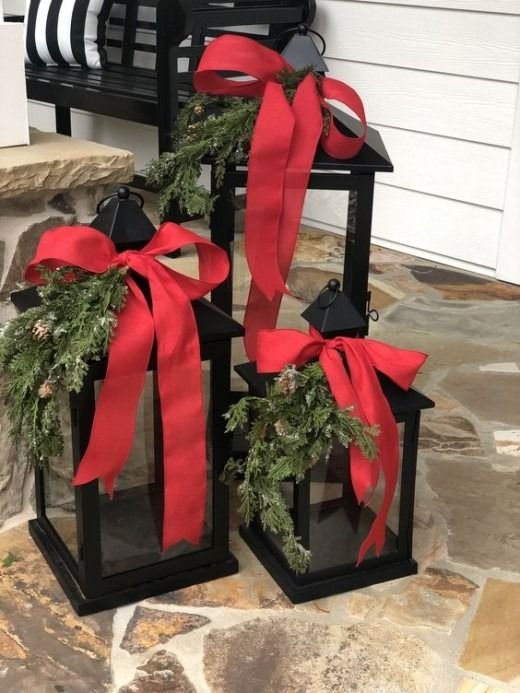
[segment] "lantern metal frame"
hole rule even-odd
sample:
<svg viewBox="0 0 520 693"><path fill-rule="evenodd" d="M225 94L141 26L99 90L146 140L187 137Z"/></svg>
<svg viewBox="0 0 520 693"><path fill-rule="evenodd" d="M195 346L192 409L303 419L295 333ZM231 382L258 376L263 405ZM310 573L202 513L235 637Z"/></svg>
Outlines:
<svg viewBox="0 0 520 693"><path fill-rule="evenodd" d="M107 576L103 576L99 484L98 480L74 488L78 556L76 560L46 513L45 468L37 467L35 473L36 518L29 521L29 532L51 568L74 609L80 616L119 606L148 597L236 573L238 569L238 562L229 549L228 488L218 479L230 454L230 438L225 432L224 414L229 406L230 384L231 339L243 335L243 327L205 300L193 302L201 346L201 360L210 362L209 418L211 423L211 484L207 492L212 494L211 511L211 546L192 552ZM70 394L70 407L73 465L75 470L88 445L95 408L94 382L104 377L106 366L105 359L91 364L82 392ZM21 290L12 295L12 301L20 311L34 306L34 293ZM156 470L162 469L159 411L154 411L155 445L155 460ZM153 355L148 370L154 370Z"/></svg>
<svg viewBox="0 0 520 693"><path fill-rule="evenodd" d="M320 147L316 155L307 190L331 190L357 193L355 222L350 226L347 220L343 276L343 291L350 300L353 306L365 321L363 327L357 327L348 334L363 336L368 334L368 319L371 310L368 283L375 172L393 172L393 166L380 134L373 127L368 127L366 140L358 155L348 160L339 160L329 157ZM232 263L235 236L236 188L247 188L247 166L228 166L221 185L217 185L212 166L211 171L211 193L217 197L210 219L211 241L225 249ZM233 299L233 270L227 280L212 292L212 302L226 312L232 315ZM337 127L346 134L352 134L356 128L355 119L333 108ZM211 158L206 160L211 166Z"/></svg>
<svg viewBox="0 0 520 693"><path fill-rule="evenodd" d="M396 550L386 555L368 557L357 567L355 561L341 562L329 568L309 571L301 575L296 574L289 566L280 549L263 529L259 521L255 520L248 526L242 525L239 533L256 556L293 603L298 603L320 598L417 573L417 564L412 555L413 525L417 455L421 411L435 406L433 401L415 389L403 391L384 376L379 375L383 391L390 405L397 424L404 424L402 447L398 530L396 534L387 529L397 546ZM310 538L311 488L311 470L300 483L293 480L293 518L296 536L301 537L301 543L312 550ZM235 370L248 383L250 395L265 396L267 385L277 374L258 374L254 362L237 366ZM357 503L353 495L350 502Z"/></svg>

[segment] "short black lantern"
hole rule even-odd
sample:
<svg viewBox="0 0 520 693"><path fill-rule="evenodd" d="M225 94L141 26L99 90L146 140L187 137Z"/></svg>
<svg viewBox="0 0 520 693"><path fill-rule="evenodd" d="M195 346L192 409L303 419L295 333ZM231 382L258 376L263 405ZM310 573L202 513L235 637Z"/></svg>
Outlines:
<svg viewBox="0 0 520 693"><path fill-rule="evenodd" d="M412 542L417 452L421 410L434 407L433 401L414 389L403 390L383 374L378 373L379 382L397 425L399 434L399 468L397 485L387 517L382 550L377 557L372 548L358 566L359 551L382 504L384 493L380 480L367 503L359 506L354 492L350 466L350 451L338 444L334 445L330 457L315 464L298 484L293 478L281 481L281 490L292 516L296 535L313 556L306 573L298 574L287 563L279 536L265 529L257 518L248 526L240 527L241 536L291 600L301 602L355 589L417 573L417 564L412 555ZM320 310L329 313L326 323L333 326L332 335L338 337L351 335L351 311L344 313L342 333L342 301L339 295L337 301L325 308L313 303L309 311L314 324L325 321L318 314ZM235 368L248 385L250 394L265 397L266 387L277 374L259 374L255 363L246 363ZM340 287L329 284L321 295L333 293Z"/></svg>
<svg viewBox="0 0 520 693"><path fill-rule="evenodd" d="M89 442L98 396L107 370L107 359L91 363L81 392L70 394L64 429L70 428L63 457L35 470L35 485L37 517L29 522L30 533L46 559L77 613L83 615L114 607L154 595L235 573L239 565L229 550L228 514L228 490L219 478L230 452L223 415L229 405L229 377L231 353L231 339L242 334L242 326L202 298L192 303L199 338L203 380L207 459L205 468L206 484L203 533L197 544L182 540L164 552L162 546L164 497L163 436L157 369L157 347L153 348L137 413L134 445L123 470L117 479L112 500L97 480L73 488L71 481ZM12 295L12 300L21 311L34 305L34 294L23 291ZM118 199L119 206L129 204L127 198ZM145 215L136 204L136 214Z"/></svg>

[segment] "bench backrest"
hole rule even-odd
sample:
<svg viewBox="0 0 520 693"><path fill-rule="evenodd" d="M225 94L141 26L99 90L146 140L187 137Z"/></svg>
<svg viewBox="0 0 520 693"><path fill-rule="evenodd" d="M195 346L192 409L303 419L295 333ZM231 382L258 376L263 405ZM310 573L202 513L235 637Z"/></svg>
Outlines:
<svg viewBox="0 0 520 693"><path fill-rule="evenodd" d="M109 62L129 66L135 65L154 69L156 65L157 46L163 43L167 45L178 45L190 35L192 45L204 44L210 38L226 31L246 27L239 32L253 35L264 34L274 36L284 29L303 21L312 22L315 10L315 0L235 0L231 2L222 0L114 0L107 27L107 45Z"/></svg>

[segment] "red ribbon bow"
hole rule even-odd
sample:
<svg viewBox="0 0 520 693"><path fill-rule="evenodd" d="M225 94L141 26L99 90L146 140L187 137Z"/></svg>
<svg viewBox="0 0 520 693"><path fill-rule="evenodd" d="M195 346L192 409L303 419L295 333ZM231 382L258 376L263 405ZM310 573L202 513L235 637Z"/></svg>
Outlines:
<svg viewBox="0 0 520 693"><path fill-rule="evenodd" d="M26 279L36 284L42 282L38 265L53 269L67 265L100 274L115 266L127 267L148 280L152 301L151 309L131 273L126 274L128 293L125 306L118 316L117 328L109 347L106 377L97 402L89 443L72 483L79 486L101 477L107 491L112 497L115 479L125 465L133 443L137 407L142 391L155 337L157 344L157 370L163 429L164 497L163 550L184 539L195 544L199 543L204 520L206 489L206 462L205 431L199 338L191 301L203 297L227 277L229 262L225 252L208 241L173 223L164 223L143 250L117 253L113 242L101 232L89 227L60 227L46 232L41 239L35 256L26 269ZM198 251L200 279L187 277L160 263L156 257L179 249L193 243Z"/></svg>
<svg viewBox="0 0 520 693"><path fill-rule="evenodd" d="M216 39L206 48L194 77L196 90L219 95L263 97L252 140L248 166L245 251L252 278L245 318L246 337L245 342L249 358L254 359L258 329L275 326L294 251L310 174L318 143L331 157L343 159L355 156L363 146L366 130L366 121L362 101L353 89L342 82L329 78L317 79L309 73L299 85L292 103L288 102L281 84L277 81L280 73L295 71L280 54L250 39L237 36L226 35ZM332 99L346 105L359 119L362 125L362 135L349 137L338 130L325 99ZM254 78L247 81L233 81L218 74L223 71L246 74ZM329 128L323 132L323 110L329 110Z"/></svg>
<svg viewBox="0 0 520 693"><path fill-rule="evenodd" d="M407 390L428 355L419 352L397 348L379 341L368 339L338 337L327 340L311 328L309 335L297 330L261 330L258 336L258 348L257 365L258 372L267 373L279 372L289 362L299 367L317 357L329 383L332 394L340 408L353 407L353 414L369 425L378 425L380 430L378 438L378 457L372 461L365 458L357 446L352 445L350 449L350 464L352 484L358 503L366 502L376 488L381 470L385 481L383 498L379 510L367 536L362 543L358 555L358 566L368 551L375 544L376 555L381 554L385 541L386 520L393 500L399 469L399 445L398 432L394 416L380 386L375 369L386 375L401 388ZM348 371L345 366L342 356L346 358Z"/></svg>

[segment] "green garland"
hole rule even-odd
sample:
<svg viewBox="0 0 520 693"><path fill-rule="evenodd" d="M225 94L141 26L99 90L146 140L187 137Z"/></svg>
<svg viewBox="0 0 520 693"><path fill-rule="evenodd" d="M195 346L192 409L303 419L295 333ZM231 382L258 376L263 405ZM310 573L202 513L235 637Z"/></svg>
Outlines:
<svg viewBox="0 0 520 693"><path fill-rule="evenodd" d="M280 482L292 479L301 481L308 470L321 461L326 461L330 455L335 439L346 448L352 443L356 444L367 459L374 460L377 453L375 438L378 432L377 427L369 427L351 413L351 409L339 409L333 397L325 375L319 363L312 362L299 371L293 366L287 366L269 388L265 398L246 396L231 407L226 415L228 432L247 427L251 417L252 421L248 434L249 451L245 460L229 460L224 471L224 480L241 479L237 490L240 503L240 511L247 525L258 515L263 528L282 536L282 549L291 568L297 573L304 573L310 565L311 555L295 535L294 523L281 491Z"/></svg>
<svg viewBox="0 0 520 693"><path fill-rule="evenodd" d="M117 322L117 314L124 306L126 295L125 270L115 268L101 274L92 274L64 266L54 272L40 267L45 284L38 289L42 304L14 318L5 325L0 334L0 369L4 374L3 393L13 438L26 444L31 455L38 464L42 464L50 458L62 454L64 441L61 426L58 393L63 392L80 392L88 369L88 362L105 356ZM76 281L70 281L72 273Z"/></svg>
<svg viewBox="0 0 520 693"><path fill-rule="evenodd" d="M222 184L226 168L230 164L246 164L248 157L250 144L256 119L261 105L261 99L249 97L219 97L197 94L186 102L177 119L174 134L174 151L164 154L149 164L146 171L147 183L159 192L159 214L165 218L171 202L176 201L181 209L194 216L208 216L213 207L216 198L199 183L202 170L202 160L209 155L213 160L213 172L217 187ZM306 68L292 73L283 72L278 75L278 80L283 86L287 99L291 102L296 92L296 88L312 68ZM328 113L324 111L324 126L326 126ZM320 75L313 73L319 85Z"/></svg>

